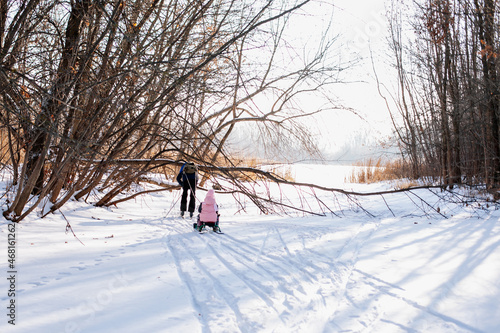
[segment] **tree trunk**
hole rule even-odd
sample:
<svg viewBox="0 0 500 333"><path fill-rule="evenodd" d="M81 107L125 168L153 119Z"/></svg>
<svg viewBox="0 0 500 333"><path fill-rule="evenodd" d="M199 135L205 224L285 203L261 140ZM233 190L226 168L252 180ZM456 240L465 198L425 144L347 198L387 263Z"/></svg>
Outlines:
<svg viewBox="0 0 500 333"><path fill-rule="evenodd" d="M42 103L42 105L39 116L35 123L31 138L33 143L28 158L28 175L35 174L37 179L32 194L38 194L42 190L45 177L44 173L45 155L48 151L43 149L45 146L50 147L52 137L51 133L57 132L56 128L59 115L66 106L68 96L74 83L72 82L77 70L77 59L78 49L81 33L81 25L92 1L89 0L73 2L72 9L66 30L65 43L57 74L57 79L51 90ZM37 162L40 158L42 162L42 167L37 169Z"/></svg>
<svg viewBox="0 0 500 333"><path fill-rule="evenodd" d="M495 45L495 0L484 0L481 5L475 0L479 25L479 32L481 44L481 60L482 60L486 106L486 139L487 145L485 148L485 154L489 162L489 167L486 171L489 181L487 186L491 188L500 186L500 159L499 122L497 113L499 106L499 90L497 84L497 77Z"/></svg>

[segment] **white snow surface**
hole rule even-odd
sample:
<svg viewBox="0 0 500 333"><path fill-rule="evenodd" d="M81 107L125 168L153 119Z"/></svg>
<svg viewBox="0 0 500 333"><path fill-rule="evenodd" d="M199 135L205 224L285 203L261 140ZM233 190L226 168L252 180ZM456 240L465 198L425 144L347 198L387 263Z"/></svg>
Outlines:
<svg viewBox="0 0 500 333"><path fill-rule="evenodd" d="M97 208L89 203L72 201L57 212L42 219L35 213L16 225L16 312L15 325L8 324L8 286L7 242L9 221L1 221L1 269L4 274L0 284L1 315L0 332L188 332L500 332L500 212L492 206L474 210L469 206L446 203L429 190L418 190L413 194L361 197L355 202L345 200L342 196L316 192L334 209L325 216L297 215L263 215L247 200L239 198L246 208L241 211L232 195L215 194L221 211L220 227L225 234L199 233L192 229L193 220L178 218L179 191L151 193L109 208ZM292 170L297 181L310 182L367 192L390 188L390 184L382 183L368 185L344 184L344 176L351 168L320 165L298 165ZM291 200L300 200L293 189L281 187ZM77 237L65 229L68 221ZM206 193L198 189L197 196L202 200ZM441 215L429 206L439 207Z"/></svg>

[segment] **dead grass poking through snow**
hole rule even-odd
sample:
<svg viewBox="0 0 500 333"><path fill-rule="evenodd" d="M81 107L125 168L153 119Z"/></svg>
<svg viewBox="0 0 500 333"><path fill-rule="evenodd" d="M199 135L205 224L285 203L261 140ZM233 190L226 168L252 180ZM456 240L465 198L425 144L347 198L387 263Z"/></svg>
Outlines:
<svg viewBox="0 0 500 333"><path fill-rule="evenodd" d="M404 162L400 160L392 161L387 161L380 158L378 159L369 158L362 161L359 161L353 164L353 169L350 175L346 177L345 181L352 183L364 183L369 184L384 181L398 181L395 187L398 188L406 188L418 185L418 184L408 179L407 174L407 168Z"/></svg>

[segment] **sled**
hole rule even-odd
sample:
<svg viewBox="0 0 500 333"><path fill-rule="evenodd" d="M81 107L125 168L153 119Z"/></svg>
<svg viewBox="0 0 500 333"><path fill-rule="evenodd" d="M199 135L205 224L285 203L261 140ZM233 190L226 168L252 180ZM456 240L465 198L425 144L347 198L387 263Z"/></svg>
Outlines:
<svg viewBox="0 0 500 333"><path fill-rule="evenodd" d="M194 223L193 224L193 229L195 229L200 232L201 232L207 228L208 227L212 228L213 231L217 233L222 233L220 228L217 224L216 222L199 222L200 224L199 226L197 221Z"/></svg>

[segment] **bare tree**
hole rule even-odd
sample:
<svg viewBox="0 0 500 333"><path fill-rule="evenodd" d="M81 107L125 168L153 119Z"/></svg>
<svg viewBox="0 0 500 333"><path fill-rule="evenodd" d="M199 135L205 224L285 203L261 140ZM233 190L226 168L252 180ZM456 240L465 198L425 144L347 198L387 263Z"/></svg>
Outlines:
<svg viewBox="0 0 500 333"><path fill-rule="evenodd" d="M293 98L309 89L317 89L336 81L337 67L324 65L323 60L332 44L326 41L316 56L301 67L284 72L275 71L275 54L283 41L280 33L286 26L287 18L313 0L279 1L272 0L254 1L219 0L75 1L26 0L22 1L0 1L0 121L8 135L11 164L14 170L15 186L11 188L13 198L3 216L19 222L47 197L51 203L49 212L57 210L70 199L85 199L98 186L105 190L96 205L107 205L120 193L158 165L155 161L162 158L191 159L203 165L213 165L222 157L230 166L232 162L225 148L227 140L238 124L250 122L296 134L300 141L308 142L307 134L291 130L298 118L317 111L293 110ZM248 61L256 45L266 33L272 42L265 46L270 52L268 58L262 57L260 65ZM267 109L251 109L249 100L263 93L274 96L273 105ZM140 160L147 163L114 163L118 160ZM305 89L304 82L315 79L317 85Z"/></svg>
<svg viewBox="0 0 500 333"><path fill-rule="evenodd" d="M399 46L395 65L399 74L400 86L406 91L396 98L398 105L404 105L409 112L402 114L404 126L414 140L401 140L404 149L417 153L412 159L421 161L419 167L439 177L445 186L452 186L465 180L471 183L483 183L493 190L499 186L498 175L499 138L498 127L498 93L497 54L498 36L497 22L498 5L495 1L445 0L416 1L407 10L408 15L398 22L393 20L392 31L401 31L401 22L406 22L406 27L411 27L414 33L406 33L403 40L394 33L390 44ZM393 1L394 8L399 8L404 4Z"/></svg>

